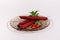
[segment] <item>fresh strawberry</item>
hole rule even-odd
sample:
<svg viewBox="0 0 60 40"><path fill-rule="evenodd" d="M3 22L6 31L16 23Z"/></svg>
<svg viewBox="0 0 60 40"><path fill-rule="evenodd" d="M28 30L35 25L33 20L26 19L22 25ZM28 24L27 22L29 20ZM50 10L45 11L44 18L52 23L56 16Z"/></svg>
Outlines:
<svg viewBox="0 0 60 40"><path fill-rule="evenodd" d="M41 23L38 19L35 23L34 25L33 23L32 29L35 29L41 27Z"/></svg>
<svg viewBox="0 0 60 40"><path fill-rule="evenodd" d="M41 25L37 24L36 27L37 28L41 27Z"/></svg>
<svg viewBox="0 0 60 40"><path fill-rule="evenodd" d="M35 29L40 27L42 26L38 24L34 24L32 27L32 29Z"/></svg>
<svg viewBox="0 0 60 40"><path fill-rule="evenodd" d="M35 29L37 24L33 24L32 29Z"/></svg>

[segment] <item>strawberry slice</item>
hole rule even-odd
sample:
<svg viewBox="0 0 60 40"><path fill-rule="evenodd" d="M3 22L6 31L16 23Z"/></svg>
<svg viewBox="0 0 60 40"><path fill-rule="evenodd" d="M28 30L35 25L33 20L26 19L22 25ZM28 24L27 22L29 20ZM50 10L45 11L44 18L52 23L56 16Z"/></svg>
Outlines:
<svg viewBox="0 0 60 40"><path fill-rule="evenodd" d="M32 29L35 29L41 27L41 25L37 24L33 24Z"/></svg>
<svg viewBox="0 0 60 40"><path fill-rule="evenodd" d="M35 29L37 24L33 24L32 29Z"/></svg>

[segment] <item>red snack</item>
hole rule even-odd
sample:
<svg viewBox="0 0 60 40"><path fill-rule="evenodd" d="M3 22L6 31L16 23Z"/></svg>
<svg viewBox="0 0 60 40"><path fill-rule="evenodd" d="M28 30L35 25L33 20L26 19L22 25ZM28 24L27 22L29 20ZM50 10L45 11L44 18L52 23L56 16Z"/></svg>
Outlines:
<svg viewBox="0 0 60 40"><path fill-rule="evenodd" d="M19 25L19 27L24 29L25 28L26 28L31 25L36 21L34 20L31 21L23 25Z"/></svg>
<svg viewBox="0 0 60 40"><path fill-rule="evenodd" d="M40 20L48 20L48 18L47 17L39 16L20 16L20 18L25 19L32 19L35 20L33 19Z"/></svg>
<svg viewBox="0 0 60 40"><path fill-rule="evenodd" d="M29 22L31 20L26 19L26 20L18 24L18 25L22 25Z"/></svg>

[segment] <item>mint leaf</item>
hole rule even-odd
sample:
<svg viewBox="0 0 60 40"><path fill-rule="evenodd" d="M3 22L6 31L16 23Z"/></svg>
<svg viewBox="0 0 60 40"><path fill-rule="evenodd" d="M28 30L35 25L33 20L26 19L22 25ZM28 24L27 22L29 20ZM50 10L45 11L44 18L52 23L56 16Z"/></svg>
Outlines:
<svg viewBox="0 0 60 40"><path fill-rule="evenodd" d="M38 16L39 13L38 13L34 16Z"/></svg>
<svg viewBox="0 0 60 40"><path fill-rule="evenodd" d="M38 11L35 11L36 14Z"/></svg>
<svg viewBox="0 0 60 40"><path fill-rule="evenodd" d="M34 11L30 12L31 14L31 16L38 16L39 13L36 13L39 11Z"/></svg>
<svg viewBox="0 0 60 40"><path fill-rule="evenodd" d="M41 24L40 20L38 20L34 23L37 24Z"/></svg>

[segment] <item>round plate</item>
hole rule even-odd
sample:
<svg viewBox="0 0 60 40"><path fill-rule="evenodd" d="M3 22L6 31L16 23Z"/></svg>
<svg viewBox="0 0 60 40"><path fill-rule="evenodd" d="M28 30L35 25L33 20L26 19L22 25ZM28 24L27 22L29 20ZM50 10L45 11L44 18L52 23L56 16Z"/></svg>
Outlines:
<svg viewBox="0 0 60 40"><path fill-rule="evenodd" d="M9 27L7 27L11 30L16 31L21 31L17 26L18 23L24 21L26 19L20 19L18 16L14 18L9 21L8 24ZM31 30L34 31L41 30L46 28L50 26L52 23L50 20L51 19L47 20L47 21L46 25L39 28L35 30ZM31 31L29 30L21 30L24 31Z"/></svg>

